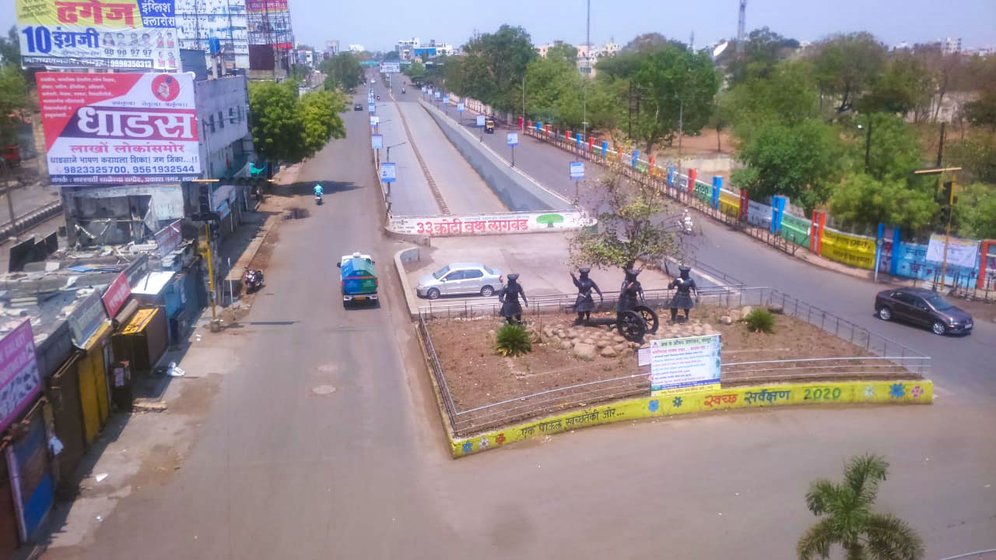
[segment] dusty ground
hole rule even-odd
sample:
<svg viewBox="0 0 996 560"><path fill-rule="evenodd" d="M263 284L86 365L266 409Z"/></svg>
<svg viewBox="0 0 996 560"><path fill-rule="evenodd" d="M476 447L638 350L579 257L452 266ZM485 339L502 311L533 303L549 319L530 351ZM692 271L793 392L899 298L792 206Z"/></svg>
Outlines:
<svg viewBox="0 0 996 560"><path fill-rule="evenodd" d="M605 327L573 327L573 315L540 315L528 325L535 335L532 353L516 358L501 357L494 351L494 333L503 323L496 317L484 317L469 319L435 320L429 323L429 331L458 411L542 391L591 381L615 378L640 373L634 348ZM776 315L774 334L753 333L740 321L726 326L719 322L719 317L732 311L720 308L700 308L693 311L691 323L674 325L666 320L667 310L657 312L662 320L656 338L714 333L721 333L723 364L742 362L789 359L864 356L869 354L862 349L791 316ZM572 328L580 339L590 339L594 345L602 341L594 359L584 360L576 357L570 345L564 346L563 339L549 333L560 330L570 337ZM736 384L744 375L724 372L723 383ZM602 355L602 346L612 347L608 357ZM601 314L606 318L615 314ZM650 373L645 365L642 370Z"/></svg>

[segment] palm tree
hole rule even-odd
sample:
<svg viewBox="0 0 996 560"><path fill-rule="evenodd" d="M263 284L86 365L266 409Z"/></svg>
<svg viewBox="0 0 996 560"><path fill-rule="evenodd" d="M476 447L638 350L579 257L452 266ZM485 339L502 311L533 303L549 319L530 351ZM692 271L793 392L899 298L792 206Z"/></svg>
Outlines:
<svg viewBox="0 0 996 560"><path fill-rule="evenodd" d="M871 509L876 498L879 484L886 479L888 464L883 457L873 455L863 455L851 459L844 470L844 482L840 484L821 479L813 482L806 496L807 507L821 520L806 531L797 544L797 553L800 560L829 559L831 545L840 545L846 553L847 560L918 560L924 557L923 543L915 530L904 521L890 514L876 513Z"/></svg>

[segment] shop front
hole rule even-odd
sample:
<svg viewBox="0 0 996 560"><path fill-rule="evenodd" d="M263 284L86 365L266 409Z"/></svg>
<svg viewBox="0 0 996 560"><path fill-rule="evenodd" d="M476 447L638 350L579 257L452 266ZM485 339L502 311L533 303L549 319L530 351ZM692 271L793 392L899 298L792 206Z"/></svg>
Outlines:
<svg viewBox="0 0 996 560"><path fill-rule="evenodd" d="M111 324L108 320L99 293L94 293L79 303L68 318L74 344L81 353L77 366L84 438L86 446L92 445L110 415L108 381L108 374L112 360L110 344Z"/></svg>
<svg viewBox="0 0 996 560"><path fill-rule="evenodd" d="M163 307L168 323L168 338L170 347L179 344L187 335L191 319L185 314L184 298L185 299L184 287L180 282L183 276L171 271L150 272L132 287L132 296L144 307Z"/></svg>
<svg viewBox="0 0 996 560"><path fill-rule="evenodd" d="M132 316L131 320L112 335L113 352L117 360L128 363L131 371L136 374L145 373L150 373L167 349L168 341L168 323L164 309L160 307L141 308Z"/></svg>

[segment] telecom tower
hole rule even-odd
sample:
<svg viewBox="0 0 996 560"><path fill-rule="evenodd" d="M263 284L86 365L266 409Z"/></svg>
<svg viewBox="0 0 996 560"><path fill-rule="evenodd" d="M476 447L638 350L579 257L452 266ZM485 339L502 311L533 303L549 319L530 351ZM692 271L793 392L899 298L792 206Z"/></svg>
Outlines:
<svg viewBox="0 0 996 560"><path fill-rule="evenodd" d="M738 34L737 32L737 44L736 51L738 56L742 56L745 48L745 21L747 0L740 0L739 7Z"/></svg>
<svg viewBox="0 0 996 560"><path fill-rule="evenodd" d="M246 0L246 9L250 55L250 68L256 70L272 70L275 76L282 69L289 70L287 58L294 45L288 0Z"/></svg>

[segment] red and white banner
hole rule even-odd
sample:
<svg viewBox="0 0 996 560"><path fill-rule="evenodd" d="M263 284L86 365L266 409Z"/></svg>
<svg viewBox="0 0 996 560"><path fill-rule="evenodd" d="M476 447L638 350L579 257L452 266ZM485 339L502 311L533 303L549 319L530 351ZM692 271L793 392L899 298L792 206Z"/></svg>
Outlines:
<svg viewBox="0 0 996 560"><path fill-rule="evenodd" d="M200 176L199 139L195 105L193 76L188 74L128 73L104 74L70 73L38 73L37 83L42 113L50 180L58 184L116 184L173 182Z"/></svg>
<svg viewBox="0 0 996 560"><path fill-rule="evenodd" d="M115 278L104 292L102 299L108 316L113 319L125 304L131 293L127 277L124 272L120 272Z"/></svg>

